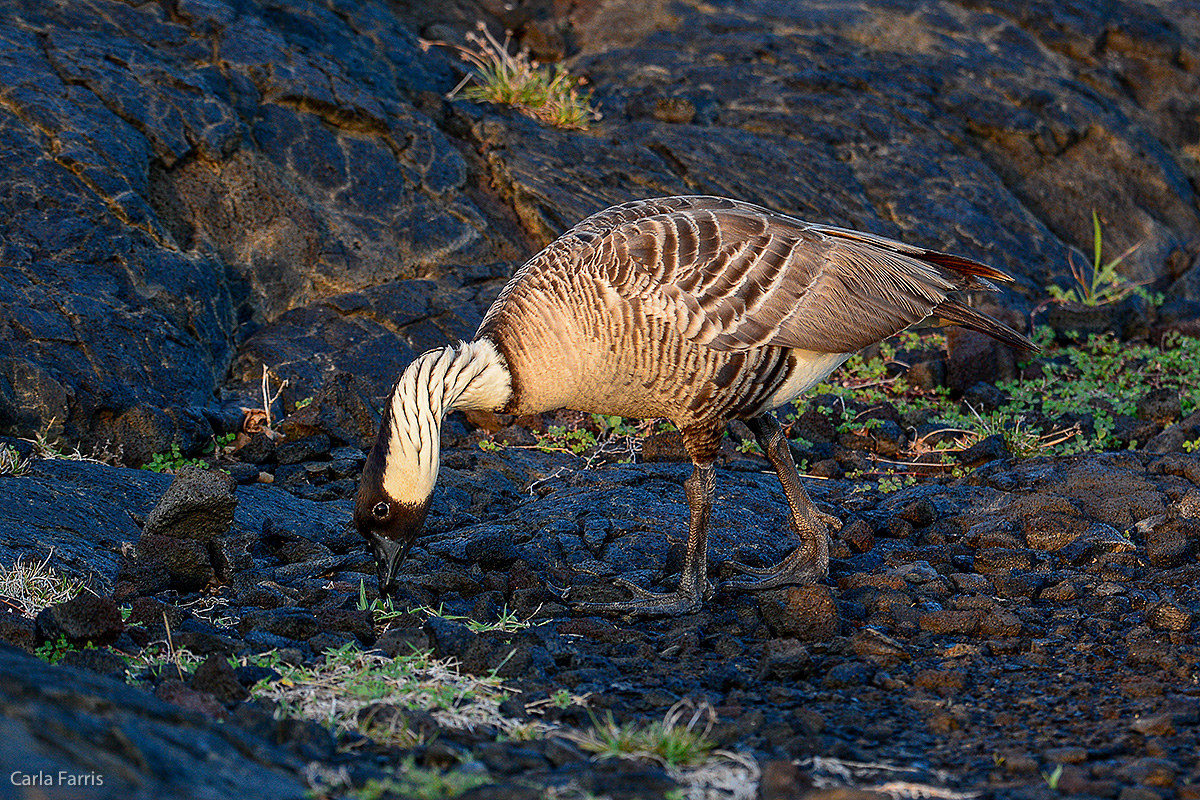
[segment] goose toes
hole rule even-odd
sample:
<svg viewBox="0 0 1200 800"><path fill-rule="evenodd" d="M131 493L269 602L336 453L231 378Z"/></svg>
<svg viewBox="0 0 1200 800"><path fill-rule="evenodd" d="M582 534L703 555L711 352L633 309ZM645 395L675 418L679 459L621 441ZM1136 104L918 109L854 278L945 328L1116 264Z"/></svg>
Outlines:
<svg viewBox="0 0 1200 800"><path fill-rule="evenodd" d="M629 591L632 596L629 600L599 603L595 602L573 603L572 608L579 612L591 614L627 614L640 617L661 616L671 616L698 612L702 606L702 595L700 591L688 592L681 589L668 593L659 593L651 592L625 579L617 578L613 582ZM704 596L711 596L711 585L705 587Z"/></svg>
<svg viewBox="0 0 1200 800"><path fill-rule="evenodd" d="M757 568L735 562L724 562L722 566L736 572L750 577L746 579L734 579L723 582L718 588L722 591L762 591L797 585L812 584L822 580L828 575L828 549L801 546L776 566L768 568Z"/></svg>

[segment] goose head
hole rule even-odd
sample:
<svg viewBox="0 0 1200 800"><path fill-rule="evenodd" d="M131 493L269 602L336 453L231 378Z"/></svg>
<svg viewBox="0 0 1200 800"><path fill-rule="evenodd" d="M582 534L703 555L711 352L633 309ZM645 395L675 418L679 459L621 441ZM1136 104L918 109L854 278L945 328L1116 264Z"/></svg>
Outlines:
<svg viewBox="0 0 1200 800"><path fill-rule="evenodd" d="M386 451L377 444L368 459L358 491L353 516L355 527L367 542L375 558L381 598L394 595L398 585L396 578L398 569L422 530L429 507L429 501L403 502L390 495L383 485L383 465L376 463L374 470L372 462L386 461Z"/></svg>

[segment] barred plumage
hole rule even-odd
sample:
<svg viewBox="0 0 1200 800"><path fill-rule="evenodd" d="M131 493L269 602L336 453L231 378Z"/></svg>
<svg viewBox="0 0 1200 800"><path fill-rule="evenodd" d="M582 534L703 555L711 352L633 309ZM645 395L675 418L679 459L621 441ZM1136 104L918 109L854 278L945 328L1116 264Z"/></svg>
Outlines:
<svg viewBox="0 0 1200 800"><path fill-rule="evenodd" d="M684 575L678 593L657 596L634 588L635 599L591 610L668 613L697 609L703 594L708 510L720 433L731 418L747 419L778 473L804 544L778 568L740 586L762 588L821 579L827 572L826 526L837 522L816 510L803 490L771 410L815 385L855 352L931 316L976 329L1018 348L1036 349L1028 339L999 322L949 298L956 291L996 289L991 282L1011 280L1006 274L971 260L859 232L809 223L731 199L697 196L639 201L611 208L585 219L521 267L488 311L472 343L420 357L401 376L365 471L354 516L361 531L381 553L381 586L391 586L395 565L419 530L437 474L437 429L445 413L456 407L490 408L523 415L562 407L633 417L666 417L678 426L695 467L686 487L692 514Z"/></svg>

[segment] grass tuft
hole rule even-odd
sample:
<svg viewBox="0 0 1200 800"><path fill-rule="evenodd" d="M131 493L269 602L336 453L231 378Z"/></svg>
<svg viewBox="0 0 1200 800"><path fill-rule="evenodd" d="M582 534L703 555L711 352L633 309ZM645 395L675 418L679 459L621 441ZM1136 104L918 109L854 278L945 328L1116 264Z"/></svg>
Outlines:
<svg viewBox="0 0 1200 800"><path fill-rule="evenodd" d="M340 731L362 732L360 712L375 704L385 703L408 709L427 711L444 727L471 730L485 725L503 733L517 724L500 713L499 704L509 696L496 675L474 676L461 674L452 660L437 660L427 650L393 658L348 644L325 652L323 663L312 666L283 664L274 653L243 659L241 663L252 663L272 668L282 676L279 680L261 682L250 689L253 696L278 702L280 715L313 719ZM401 737L405 733L398 729L389 732L390 736Z"/></svg>
<svg viewBox="0 0 1200 800"><path fill-rule="evenodd" d="M23 458L18 450L14 447L6 445L0 448L0 476L17 477L25 475L29 472L29 459Z"/></svg>
<svg viewBox="0 0 1200 800"><path fill-rule="evenodd" d="M0 568L0 596L6 606L14 606L16 611L31 618L47 607L73 599L87 589L83 581L62 574L49 565L53 554L52 550L42 561L20 559L9 568Z"/></svg>
<svg viewBox="0 0 1200 800"><path fill-rule="evenodd" d="M603 720L593 718L593 727L585 732L571 732L563 734L577 743L582 749L594 753L601 758L626 758L654 760L672 769L703 764L717 744L708 737L717 717L712 707L705 703L693 708L688 701L682 701L671 707L661 722L655 721L644 727L633 723L617 724L609 711ZM683 721L690 709L692 715Z"/></svg>
<svg viewBox="0 0 1200 800"><path fill-rule="evenodd" d="M477 31L466 34L470 47L454 46L461 58L473 67L473 72L447 96L452 97L460 91L469 100L512 106L529 116L556 127L568 129L586 129L591 121L599 120L600 114L591 104L591 92L580 90L586 79L571 75L561 64L551 67L540 65L531 59L527 51L523 50L514 55L509 53L510 35L502 43L494 37L483 23L479 23ZM424 47L444 43L422 42Z"/></svg>

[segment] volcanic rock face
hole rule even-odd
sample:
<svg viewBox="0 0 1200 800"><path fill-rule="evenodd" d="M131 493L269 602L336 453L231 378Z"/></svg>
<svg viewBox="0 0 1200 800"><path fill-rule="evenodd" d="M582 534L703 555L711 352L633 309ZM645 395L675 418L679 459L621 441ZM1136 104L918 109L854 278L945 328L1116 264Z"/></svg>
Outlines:
<svg viewBox="0 0 1200 800"><path fill-rule="evenodd" d="M17 0L0 9L5 38L0 48L0 210L4 219L0 282L0 433L46 432L109 447L136 464L171 441L200 442L221 426L210 409L222 385L246 398L265 366L292 380L285 402L311 397L334 371L361 372L381 395L398 365L429 346L470 334L511 266L591 211L632 198L671 193L723 193L818 221L860 227L981 258L1020 276L1014 303L1039 296L1071 246L1090 249L1090 209L1101 212L1110 253L1140 244L1121 269L1183 303L1200 301L1197 132L1200 23L1191 4L1049 2L1000 7L952 3L858 4L833 10L805 4L578 3L568 17L531 2L499 11L474 1L390 8L379 2L194 2L129 4L108 0L59 5ZM462 73L450 49L425 47L418 38L453 39L480 20L512 29L543 58L573 52L575 68L588 76L605 118L590 132L557 131L517 115L442 99Z"/></svg>

